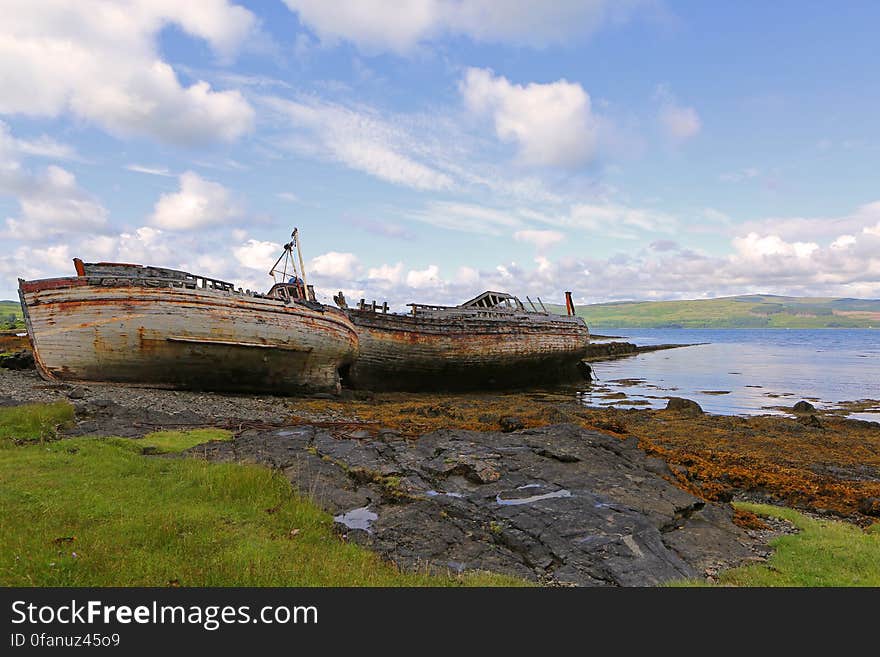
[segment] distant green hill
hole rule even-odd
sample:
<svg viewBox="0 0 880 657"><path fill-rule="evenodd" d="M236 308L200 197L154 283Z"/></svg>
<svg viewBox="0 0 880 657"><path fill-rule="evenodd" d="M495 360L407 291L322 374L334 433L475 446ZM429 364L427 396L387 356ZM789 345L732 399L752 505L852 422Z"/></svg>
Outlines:
<svg viewBox="0 0 880 657"><path fill-rule="evenodd" d="M578 314L584 317L591 327L604 328L880 328L880 300L870 300L843 298L828 298L788 297L769 295L746 295L702 300L647 302L619 302L587 305L577 308ZM563 307L554 306L554 311L563 312Z"/></svg>
<svg viewBox="0 0 880 657"><path fill-rule="evenodd" d="M0 330L7 330L23 328L23 315L19 301L0 301Z"/></svg>

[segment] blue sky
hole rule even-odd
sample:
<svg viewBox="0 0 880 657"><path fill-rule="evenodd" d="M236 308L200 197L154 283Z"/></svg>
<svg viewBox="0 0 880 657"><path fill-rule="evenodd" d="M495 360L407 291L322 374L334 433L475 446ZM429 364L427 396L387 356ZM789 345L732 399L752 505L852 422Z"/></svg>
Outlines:
<svg viewBox="0 0 880 657"><path fill-rule="evenodd" d="M271 282L265 273L294 225L301 229L308 273L321 292L391 301L457 302L489 287L558 301L567 288L581 301L687 298L758 292L880 298L880 92L876 35L880 6L873 2L680 2L653 0L510 1L405 0L329 3L312 0L245 2L3 0L0 46L0 298L15 298L16 279L72 274L71 258L136 262L186 268L261 290Z"/></svg>

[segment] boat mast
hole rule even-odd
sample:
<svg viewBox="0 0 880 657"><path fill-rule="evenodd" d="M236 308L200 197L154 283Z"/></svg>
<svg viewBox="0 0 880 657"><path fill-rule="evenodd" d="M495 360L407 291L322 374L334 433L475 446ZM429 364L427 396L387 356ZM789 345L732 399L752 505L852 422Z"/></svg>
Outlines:
<svg viewBox="0 0 880 657"><path fill-rule="evenodd" d="M307 286L306 277L298 232L298 228L294 228L292 235L293 241L297 249L298 258L300 267L300 274L302 278L304 291L308 289Z"/></svg>

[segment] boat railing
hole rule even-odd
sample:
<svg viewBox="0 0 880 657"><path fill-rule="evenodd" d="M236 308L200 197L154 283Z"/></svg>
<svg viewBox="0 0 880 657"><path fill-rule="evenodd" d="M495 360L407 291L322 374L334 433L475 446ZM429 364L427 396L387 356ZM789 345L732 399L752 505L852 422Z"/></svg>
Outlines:
<svg viewBox="0 0 880 657"><path fill-rule="evenodd" d="M189 275L185 278L142 277L138 276L109 276L91 275L86 277L90 284L112 287L134 286L151 287L169 287L191 289L208 289L252 296L266 296L255 292L245 291L240 288L236 290L234 284L228 282L201 276Z"/></svg>
<svg viewBox="0 0 880 657"><path fill-rule="evenodd" d="M357 310L365 312L388 314L389 310L389 306L386 300L381 305L377 303L375 299L371 303L367 303L363 297L358 303Z"/></svg>

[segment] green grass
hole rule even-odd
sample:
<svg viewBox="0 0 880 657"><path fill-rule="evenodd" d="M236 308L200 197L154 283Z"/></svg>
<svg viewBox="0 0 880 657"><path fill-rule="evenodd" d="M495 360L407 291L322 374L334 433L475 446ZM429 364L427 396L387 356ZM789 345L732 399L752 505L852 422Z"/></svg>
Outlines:
<svg viewBox="0 0 880 657"><path fill-rule="evenodd" d="M44 440L54 438L58 427L72 421L74 416L73 406L66 402L60 401L50 404L31 404L9 407L0 407L0 437L5 443L11 440L22 441Z"/></svg>
<svg viewBox="0 0 880 657"><path fill-rule="evenodd" d="M263 466L211 463L197 459L142 456L144 445L171 453L211 439L229 439L228 433L201 429L196 432L166 432L148 435L144 440L86 437L16 445L8 440L0 455L0 586L419 586L516 585L524 582L486 573L455 575L404 574L366 549L342 542L333 530L333 520L308 499L294 494L287 480ZM4 435L32 438L40 434L39 428L2 408L0 428Z"/></svg>
<svg viewBox="0 0 880 657"><path fill-rule="evenodd" d="M5 300L0 302L0 330L16 330L24 328L23 315L20 303L17 301L11 301Z"/></svg>
<svg viewBox="0 0 880 657"><path fill-rule="evenodd" d="M181 452L195 446L212 441L222 440L226 441L231 440L232 435L229 431L217 429L196 429L187 431L164 431L151 433L136 443L143 448L152 448L153 453L160 454Z"/></svg>
<svg viewBox="0 0 880 657"><path fill-rule="evenodd" d="M880 327L880 300L784 297L768 295L747 295L713 299L651 302L621 302L581 306L577 308L578 314L584 317L590 327L603 328L840 328ZM562 307L553 306L553 311L564 312ZM875 314L848 314L854 312Z"/></svg>
<svg viewBox="0 0 880 657"><path fill-rule="evenodd" d="M793 510L769 505L738 503L737 506L761 516L781 518L792 523L799 529L799 533L780 537L770 543L775 551L766 563L749 565L727 571L720 576L720 583L726 585L756 587L823 587L880 586L880 522L864 530L850 523L828 520L815 520ZM683 584L688 585L701 583L688 582Z"/></svg>

